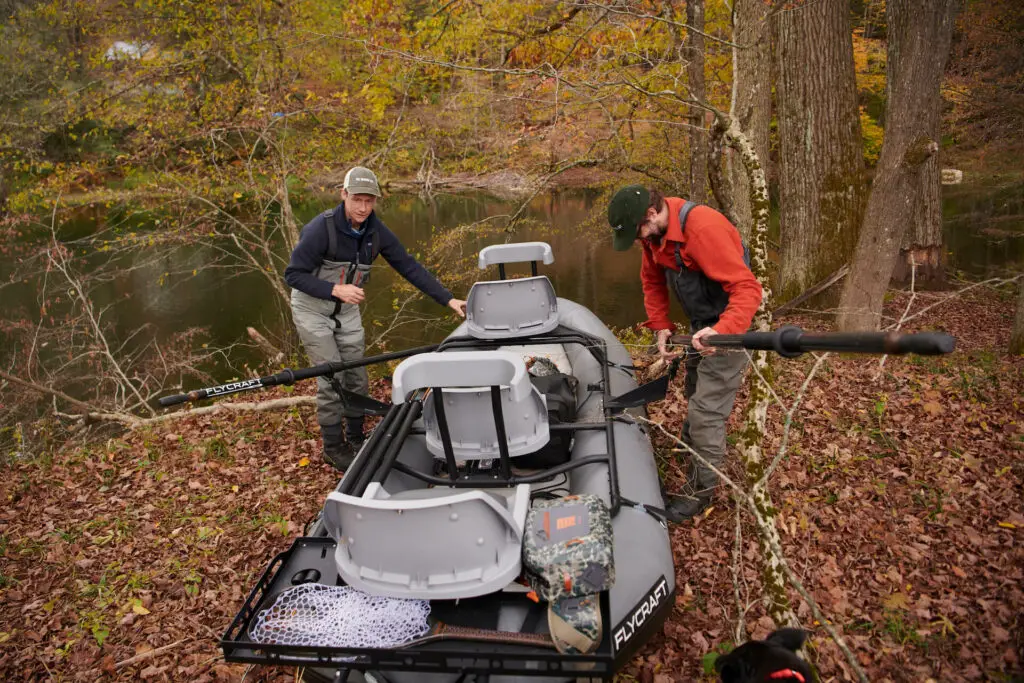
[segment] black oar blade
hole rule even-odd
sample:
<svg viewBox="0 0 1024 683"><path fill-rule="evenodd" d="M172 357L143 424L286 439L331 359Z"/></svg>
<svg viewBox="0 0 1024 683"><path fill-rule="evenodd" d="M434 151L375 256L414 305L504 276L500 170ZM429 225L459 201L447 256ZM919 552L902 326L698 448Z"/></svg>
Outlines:
<svg viewBox="0 0 1024 683"><path fill-rule="evenodd" d="M609 400L606 404L607 408L615 410L637 407L665 399L671 375L667 374L659 378L646 383L630 391Z"/></svg>
<svg viewBox="0 0 1024 683"><path fill-rule="evenodd" d="M358 410L368 416L381 416L387 413L391 406L391 404L379 401L371 397L356 393L345 389L341 389L341 395L344 403L349 407Z"/></svg>

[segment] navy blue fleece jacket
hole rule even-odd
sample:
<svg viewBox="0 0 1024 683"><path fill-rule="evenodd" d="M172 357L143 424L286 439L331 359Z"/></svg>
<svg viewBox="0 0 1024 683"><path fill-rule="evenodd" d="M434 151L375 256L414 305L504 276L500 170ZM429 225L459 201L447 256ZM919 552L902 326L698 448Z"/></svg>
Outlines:
<svg viewBox="0 0 1024 683"><path fill-rule="evenodd" d="M365 222L361 233L354 232L349 225L343 203L334 209L333 221L325 227L325 216L321 213L302 228L299 242L291 254L290 261L285 271L285 280L289 286L317 298L328 300L333 299L331 292L334 284L320 279L314 274L326 257L336 261L366 264L371 262L372 254L373 233L377 232L379 252L396 271L425 294L445 306L454 297L445 287L408 253L397 237L373 212ZM334 230L337 224L337 254L327 255L329 245L327 229Z"/></svg>

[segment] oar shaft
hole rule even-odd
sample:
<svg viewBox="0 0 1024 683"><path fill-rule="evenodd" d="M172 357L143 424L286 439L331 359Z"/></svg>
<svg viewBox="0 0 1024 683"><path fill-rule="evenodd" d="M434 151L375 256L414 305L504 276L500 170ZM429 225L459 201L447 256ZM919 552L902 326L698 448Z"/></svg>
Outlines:
<svg viewBox="0 0 1024 683"><path fill-rule="evenodd" d="M275 374L260 378L240 381L166 397L159 399L160 406L167 407L189 401L195 401L279 385L288 385L298 381L333 374L345 370L435 351L440 346L435 344L372 356L352 361L330 362L296 370L287 369Z"/></svg>
<svg viewBox="0 0 1024 683"><path fill-rule="evenodd" d="M708 346L723 348L742 348L750 350L760 350L775 351L784 356L795 356L805 352L816 351L850 352L854 353L939 355L953 352L955 345L955 338L945 333L929 332L906 334L895 332L866 332L806 333L796 326L785 326L771 332L754 332L738 335L713 335L702 340ZM689 335L678 335L670 338L672 344L691 346L693 337Z"/></svg>

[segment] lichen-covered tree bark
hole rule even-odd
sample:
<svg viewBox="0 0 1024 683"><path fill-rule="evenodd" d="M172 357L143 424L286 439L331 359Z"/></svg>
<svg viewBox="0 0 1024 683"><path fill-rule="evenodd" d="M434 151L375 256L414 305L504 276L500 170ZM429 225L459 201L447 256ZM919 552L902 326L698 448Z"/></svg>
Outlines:
<svg viewBox="0 0 1024 683"><path fill-rule="evenodd" d="M769 132L771 112L770 72L771 60L771 33L767 19L769 5L761 0L736 0L733 6L733 41L738 47L733 48L733 63L734 75L731 113L750 142L763 168L767 166L769 155ZM727 156L728 172L731 181L733 202L732 213L735 217L736 225L744 239L751 239L753 221L750 198L751 189L746 170L738 153L731 147Z"/></svg>
<svg viewBox="0 0 1024 683"><path fill-rule="evenodd" d="M778 80L776 89L780 140L780 212L782 259L780 281L780 300L791 299L844 265L853 253L862 219L865 195L864 170L854 68L849 3L845 0L806 0L775 15Z"/></svg>
<svg viewBox="0 0 1024 683"><path fill-rule="evenodd" d="M887 105L884 140L857 249L842 293L838 321L841 329L874 329L880 326L883 301L906 230L914 223L925 175L931 167L928 163L938 151L937 122L940 104L939 89L948 54L958 0L889 0L886 7L888 24Z"/></svg>
<svg viewBox="0 0 1024 683"><path fill-rule="evenodd" d="M788 598L787 581L781 560L772 548L782 546L775 522L777 512L764 477L765 467L762 445L771 397L770 387L766 384L773 378L769 352L752 352L752 364L756 371L750 378L750 392L737 445L744 467L745 477L757 514L764 523L758 525L761 532L758 537L764 560L762 571L764 599L768 613L777 625L798 626L799 622ZM725 139L739 155L747 176L753 224L749 240L752 270L762 284L763 292L762 301L754 317L754 328L759 331L769 331L772 319L768 264L769 195L765 174L751 139L744 134L736 117L719 122L725 129Z"/></svg>
<svg viewBox="0 0 1024 683"><path fill-rule="evenodd" d="M703 102L706 98L705 75L704 36L700 34L704 29L704 0L686 0L687 33L685 54L688 61L687 70L690 98ZM689 200L704 204L707 200L707 152L708 148L707 133L703 124L705 110L691 106L690 121L690 139Z"/></svg>

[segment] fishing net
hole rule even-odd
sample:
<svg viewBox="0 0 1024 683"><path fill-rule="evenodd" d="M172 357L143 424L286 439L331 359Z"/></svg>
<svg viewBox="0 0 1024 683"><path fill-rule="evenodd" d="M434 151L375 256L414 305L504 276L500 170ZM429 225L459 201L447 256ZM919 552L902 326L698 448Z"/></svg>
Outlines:
<svg viewBox="0 0 1024 683"><path fill-rule="evenodd" d="M348 586L327 586L320 584L304 584L285 591L279 595L272 606L259 614L250 632L253 641L268 644L326 647L385 648L398 646L428 633L429 601L375 596L359 591Z"/></svg>

